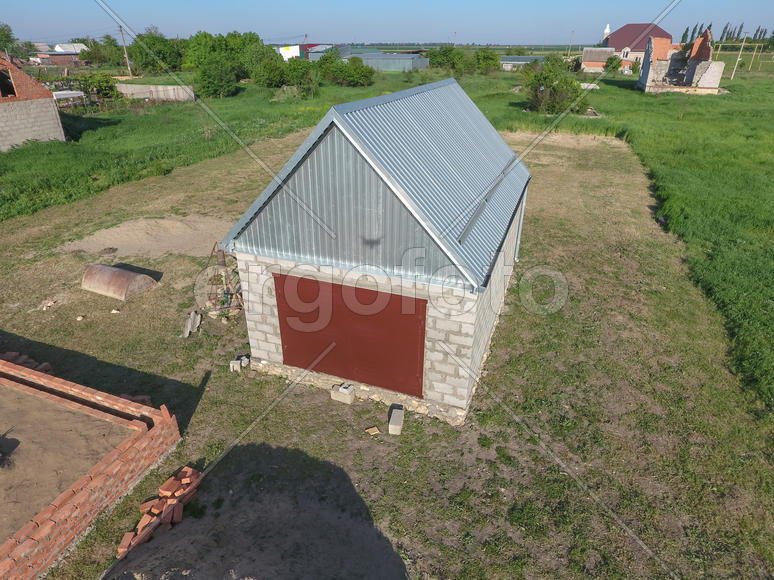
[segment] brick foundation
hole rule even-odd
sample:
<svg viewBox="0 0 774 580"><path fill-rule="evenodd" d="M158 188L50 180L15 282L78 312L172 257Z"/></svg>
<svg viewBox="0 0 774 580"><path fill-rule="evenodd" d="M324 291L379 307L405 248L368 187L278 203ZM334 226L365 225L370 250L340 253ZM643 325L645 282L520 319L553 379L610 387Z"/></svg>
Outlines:
<svg viewBox="0 0 774 580"><path fill-rule="evenodd" d="M158 461L176 445L179 435L176 418L163 406L157 409L130 401L7 362L0 360L0 384L44 398L68 408L128 427L133 432L86 473L0 546L0 578L31 579L43 574L62 554L74 546L87 531L99 514L131 490Z"/></svg>

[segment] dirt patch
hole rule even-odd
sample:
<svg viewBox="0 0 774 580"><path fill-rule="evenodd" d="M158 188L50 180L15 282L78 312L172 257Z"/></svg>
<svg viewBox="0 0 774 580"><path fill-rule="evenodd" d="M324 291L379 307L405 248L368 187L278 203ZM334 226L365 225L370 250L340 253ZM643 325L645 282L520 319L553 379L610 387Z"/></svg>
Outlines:
<svg viewBox="0 0 774 580"><path fill-rule="evenodd" d="M128 221L113 227L101 230L83 239L64 244L60 249L69 252L82 252L101 255L159 257L168 254L180 254L194 256L205 256L209 254L215 242L220 241L233 225L232 221L213 217L193 214L188 216L159 219L147 218Z"/></svg>
<svg viewBox="0 0 774 580"><path fill-rule="evenodd" d="M0 520L0 541L4 541L74 482L124 439L130 432L124 427L67 409L39 397L0 385L0 434L10 430L3 444L4 457L10 451L10 457L0 471L0 505L2 509Z"/></svg>

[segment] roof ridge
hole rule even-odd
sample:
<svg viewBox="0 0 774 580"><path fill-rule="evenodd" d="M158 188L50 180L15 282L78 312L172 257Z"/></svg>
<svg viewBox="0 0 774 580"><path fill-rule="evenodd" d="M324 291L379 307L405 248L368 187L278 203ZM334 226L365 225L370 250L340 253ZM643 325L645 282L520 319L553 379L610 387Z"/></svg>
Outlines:
<svg viewBox="0 0 774 580"><path fill-rule="evenodd" d="M413 87L396 92L351 102L334 105L332 108L341 115L345 115L351 112L365 109L401 100L412 96L441 88L446 86L458 84L454 78L449 78L438 81Z"/></svg>

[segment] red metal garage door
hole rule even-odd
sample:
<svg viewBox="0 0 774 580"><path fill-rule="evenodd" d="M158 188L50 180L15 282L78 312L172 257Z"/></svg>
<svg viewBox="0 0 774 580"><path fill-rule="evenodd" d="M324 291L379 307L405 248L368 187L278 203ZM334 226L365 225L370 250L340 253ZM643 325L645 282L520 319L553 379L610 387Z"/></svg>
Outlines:
<svg viewBox="0 0 774 580"><path fill-rule="evenodd" d="M315 365L314 370L422 398L422 389L426 301L393 294L323 282L307 278L274 274L274 279L280 324L284 364L307 369L332 343L336 345Z"/></svg>

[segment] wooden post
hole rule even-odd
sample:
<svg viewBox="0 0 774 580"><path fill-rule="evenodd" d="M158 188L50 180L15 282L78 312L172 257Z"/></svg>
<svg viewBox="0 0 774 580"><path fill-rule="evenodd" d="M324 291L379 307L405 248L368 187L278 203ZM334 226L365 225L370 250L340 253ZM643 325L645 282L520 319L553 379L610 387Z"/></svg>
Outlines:
<svg viewBox="0 0 774 580"><path fill-rule="evenodd" d="M130 79L134 77L133 76L130 64L128 57L128 54L126 45L122 26L119 26L120 33L122 41L126 65L128 70Z"/></svg>
<svg viewBox="0 0 774 580"><path fill-rule="evenodd" d="M744 47L747 36L746 33L741 44L738 56L736 60L734 68L731 75L730 80L733 80L739 63L741 59L742 52Z"/></svg>
<svg viewBox="0 0 774 580"><path fill-rule="evenodd" d="M752 68L754 62L758 47L757 43L754 47L754 49L753 56L752 56L750 64L748 68L748 72L750 72Z"/></svg>

